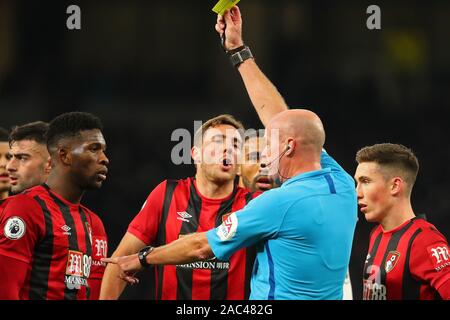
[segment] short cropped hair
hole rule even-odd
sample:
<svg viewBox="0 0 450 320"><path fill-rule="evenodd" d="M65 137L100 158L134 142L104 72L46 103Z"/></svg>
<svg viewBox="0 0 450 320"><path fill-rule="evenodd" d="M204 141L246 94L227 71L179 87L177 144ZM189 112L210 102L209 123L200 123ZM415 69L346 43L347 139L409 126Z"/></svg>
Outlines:
<svg viewBox="0 0 450 320"><path fill-rule="evenodd" d="M42 145L46 145L46 136L49 125L45 122L41 121L37 121L35 122L29 123L19 126L14 126L9 136L9 142L10 146L15 142L25 140L31 140L36 142Z"/></svg>
<svg viewBox="0 0 450 320"><path fill-rule="evenodd" d="M47 133L47 147L49 151L56 147L59 142L63 139L67 138L71 138L79 136L82 131L88 130L92 130L97 129L101 131L103 130L103 126L101 120L96 116L90 113L82 112L68 112L70 113L65 113L58 116L51 121Z"/></svg>
<svg viewBox="0 0 450 320"><path fill-rule="evenodd" d="M411 149L399 144L384 143L380 144L376 144L371 146L367 146L358 151L356 155L356 159L357 163L370 162L375 162L391 176L393 175L397 175L403 178L409 186L411 191L416 179L419 169L419 163L417 158Z"/></svg>
<svg viewBox="0 0 450 320"><path fill-rule="evenodd" d="M5 128L1 127L0 128L0 142L8 142L9 140L9 134L7 130Z"/></svg>
<svg viewBox="0 0 450 320"><path fill-rule="evenodd" d="M208 129L216 127L220 125L229 125L234 127L239 130L240 134L243 135L244 127L242 123L234 118L232 115L226 114L222 114L206 121L196 132L194 138L194 145L199 146L202 140L205 133Z"/></svg>

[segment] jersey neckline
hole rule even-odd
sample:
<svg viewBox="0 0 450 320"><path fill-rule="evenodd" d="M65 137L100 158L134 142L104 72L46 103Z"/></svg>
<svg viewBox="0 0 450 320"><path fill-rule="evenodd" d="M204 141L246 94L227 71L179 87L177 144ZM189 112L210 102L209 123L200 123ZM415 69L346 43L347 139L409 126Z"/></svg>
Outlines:
<svg viewBox="0 0 450 320"><path fill-rule="evenodd" d="M190 180L190 181L193 185L197 194L203 201L211 203L220 203L228 200L232 198L236 191L236 187L237 189L238 187L236 183L233 184L233 188L232 192L228 195L222 198L209 198L205 196L198 190L195 177L191 177Z"/></svg>
<svg viewBox="0 0 450 320"><path fill-rule="evenodd" d="M76 204L69 201L54 191L45 183L41 185L46 191L50 193L54 196L58 198L60 200L65 204L71 207L78 208L81 206L81 203Z"/></svg>

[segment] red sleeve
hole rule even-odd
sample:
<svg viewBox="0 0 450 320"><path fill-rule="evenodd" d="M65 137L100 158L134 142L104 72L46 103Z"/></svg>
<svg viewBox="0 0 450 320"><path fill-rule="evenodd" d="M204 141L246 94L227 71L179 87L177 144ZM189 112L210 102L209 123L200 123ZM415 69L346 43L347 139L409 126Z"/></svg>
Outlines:
<svg viewBox="0 0 450 320"><path fill-rule="evenodd" d="M103 223L99 217L93 213L91 213L92 235L92 262L90 274L89 278L90 294L90 300L98 300L99 296L101 283L106 266L107 265L99 260L108 256L108 244L107 235Z"/></svg>
<svg viewBox="0 0 450 320"><path fill-rule="evenodd" d="M0 277L1 281L0 300L18 300L22 298L20 292L24 285L30 265L22 261L2 255L0 255Z"/></svg>
<svg viewBox="0 0 450 320"><path fill-rule="evenodd" d="M446 300L450 300L450 278L439 287L438 291L442 299Z"/></svg>
<svg viewBox="0 0 450 320"><path fill-rule="evenodd" d="M163 204L167 181L164 181L157 186L150 194L147 199L140 211L130 224L127 231L135 236L142 241L147 244L151 244L155 239L157 233L159 222L161 217Z"/></svg>
<svg viewBox="0 0 450 320"><path fill-rule="evenodd" d="M89 300L99 300L99 298L101 287L102 279L100 278L91 278L90 276L89 281L90 291L90 295Z"/></svg>
<svg viewBox="0 0 450 320"><path fill-rule="evenodd" d="M261 191L255 191L252 195L252 199L254 199L259 196L264 192Z"/></svg>
<svg viewBox="0 0 450 320"><path fill-rule="evenodd" d="M438 232L428 229L418 235L413 244L411 249L410 262L410 267L411 273L414 277L430 284L433 288L437 290L443 299L450 299L449 291L450 279L450 252L448 244L444 236Z"/></svg>
<svg viewBox="0 0 450 320"><path fill-rule="evenodd" d="M12 258L22 261L28 264L31 263L35 245L44 235L44 218L42 210L36 201L25 195L18 195L9 201L5 207L0 219L0 254ZM7 274L0 274L0 284L2 280Z"/></svg>

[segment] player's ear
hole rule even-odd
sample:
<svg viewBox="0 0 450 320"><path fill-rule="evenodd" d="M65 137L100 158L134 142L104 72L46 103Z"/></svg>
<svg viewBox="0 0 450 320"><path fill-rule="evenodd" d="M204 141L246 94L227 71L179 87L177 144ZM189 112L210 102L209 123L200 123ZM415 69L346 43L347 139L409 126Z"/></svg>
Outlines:
<svg viewBox="0 0 450 320"><path fill-rule="evenodd" d="M48 174L50 173L51 169L51 158L50 156L46 159L45 164L44 170L45 174L49 175Z"/></svg>
<svg viewBox="0 0 450 320"><path fill-rule="evenodd" d="M58 158L61 162L63 164L67 165L71 165L72 161L72 154L64 147L59 147L57 151Z"/></svg>
<svg viewBox="0 0 450 320"><path fill-rule="evenodd" d="M390 190L391 195L396 196L401 193L404 189L405 187L403 179L400 177L395 177L391 179Z"/></svg>
<svg viewBox="0 0 450 320"><path fill-rule="evenodd" d="M191 156L195 164L201 163L201 148L196 146L193 146L191 149Z"/></svg>

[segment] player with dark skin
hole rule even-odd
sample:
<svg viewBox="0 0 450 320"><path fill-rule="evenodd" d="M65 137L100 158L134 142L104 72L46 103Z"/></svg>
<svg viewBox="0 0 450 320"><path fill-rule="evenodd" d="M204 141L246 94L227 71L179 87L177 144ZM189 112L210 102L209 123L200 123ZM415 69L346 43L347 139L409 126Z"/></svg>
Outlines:
<svg viewBox="0 0 450 320"><path fill-rule="evenodd" d="M52 161L52 168L47 181L47 185L55 192L72 203L79 203L86 189L98 189L106 179L109 161L105 154L106 147L106 143L102 133L99 129L81 131L79 136L71 137L64 139L56 146L49 149Z"/></svg>
<svg viewBox="0 0 450 320"><path fill-rule="evenodd" d="M256 135L245 137L245 140L243 150L243 159L240 166L239 179L239 185L254 191L265 191L273 188L279 186L276 182L275 177L267 176L267 169L261 167L261 155L265 145L264 138Z"/></svg>
<svg viewBox="0 0 450 320"><path fill-rule="evenodd" d="M58 131L62 128L55 128L53 133L51 125L48 134L47 146L51 159L51 169L46 184L51 192L63 198L73 204L79 204L86 190L100 188L106 179L109 161L105 154L106 142L100 129L81 129L71 134L64 133L59 135ZM0 299L23 299L21 292L28 278L30 270L30 265L21 260L0 253L0 275L2 286L9 290L0 290ZM67 117L66 123L60 122L59 126L70 126L75 122L74 118L82 119L88 117L92 123L92 115L81 113L69 113L58 117ZM5 211L16 201L13 197L6 206Z"/></svg>

